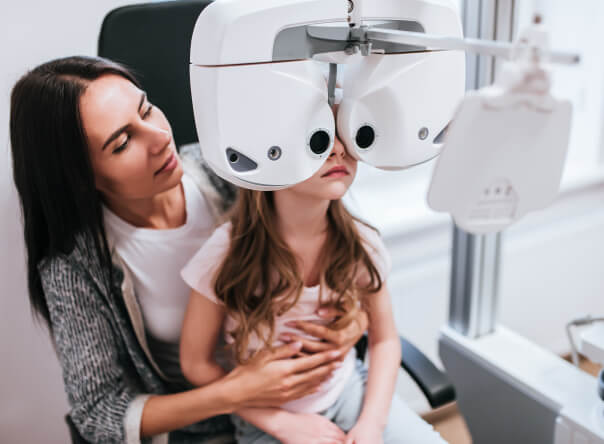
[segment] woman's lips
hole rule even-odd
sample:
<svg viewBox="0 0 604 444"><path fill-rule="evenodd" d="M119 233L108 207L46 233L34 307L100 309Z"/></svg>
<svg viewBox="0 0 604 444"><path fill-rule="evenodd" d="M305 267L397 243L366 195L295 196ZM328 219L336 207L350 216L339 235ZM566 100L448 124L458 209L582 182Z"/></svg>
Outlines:
<svg viewBox="0 0 604 444"><path fill-rule="evenodd" d="M178 164L177 159L174 153L173 152L170 156L159 170L158 170L153 174L156 176L161 173L171 171L175 169L177 165Z"/></svg>
<svg viewBox="0 0 604 444"><path fill-rule="evenodd" d="M341 177L349 175L349 173L346 167L342 165L341 165L333 167L320 177L328 177L332 178L337 177Z"/></svg>

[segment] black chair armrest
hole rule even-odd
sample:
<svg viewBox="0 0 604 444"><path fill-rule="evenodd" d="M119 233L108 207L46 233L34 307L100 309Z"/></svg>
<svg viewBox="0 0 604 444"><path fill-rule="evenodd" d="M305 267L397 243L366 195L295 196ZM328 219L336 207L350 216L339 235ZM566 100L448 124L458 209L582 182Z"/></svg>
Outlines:
<svg viewBox="0 0 604 444"><path fill-rule="evenodd" d="M437 368L424 354L405 338L401 337L402 357L401 365L404 369L411 377L421 390L432 408L437 408L455 400L455 391L453 386L444 372ZM368 338L366 334L356 345L357 353L360 358L364 359L368 346Z"/></svg>

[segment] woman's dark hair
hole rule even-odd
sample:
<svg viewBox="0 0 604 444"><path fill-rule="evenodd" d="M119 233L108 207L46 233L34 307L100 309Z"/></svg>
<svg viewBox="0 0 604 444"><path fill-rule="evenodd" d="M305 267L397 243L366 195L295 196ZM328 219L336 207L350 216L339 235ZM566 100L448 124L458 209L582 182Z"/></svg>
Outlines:
<svg viewBox="0 0 604 444"><path fill-rule="evenodd" d="M41 65L24 75L13 88L11 97L10 128L14 180L21 203L27 259L28 284L30 301L35 316L44 320L50 330L50 317L37 267L41 260L72 251L78 236L83 236L90 241L91 253L96 256L107 273L107 283L111 285L112 265L104 228L101 199L96 187L80 113L80 99L90 82L104 75L111 74L123 77L138 86L138 82L130 71L122 66L107 59L77 56L54 60Z"/></svg>

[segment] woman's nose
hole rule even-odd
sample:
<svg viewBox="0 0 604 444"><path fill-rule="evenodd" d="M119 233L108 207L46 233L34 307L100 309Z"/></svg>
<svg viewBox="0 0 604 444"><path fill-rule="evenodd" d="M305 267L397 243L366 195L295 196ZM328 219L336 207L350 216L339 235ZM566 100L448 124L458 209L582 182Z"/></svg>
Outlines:
<svg viewBox="0 0 604 444"><path fill-rule="evenodd" d="M147 124L145 130L148 142L149 151L153 154L159 154L170 142L172 137L169 130L160 127L152 124Z"/></svg>

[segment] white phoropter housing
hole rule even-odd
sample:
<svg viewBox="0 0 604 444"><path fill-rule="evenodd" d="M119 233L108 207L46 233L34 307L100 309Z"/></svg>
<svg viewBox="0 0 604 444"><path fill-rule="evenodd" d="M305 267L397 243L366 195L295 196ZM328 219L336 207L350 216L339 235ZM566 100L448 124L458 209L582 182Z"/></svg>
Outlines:
<svg viewBox="0 0 604 444"><path fill-rule="evenodd" d="M446 128L464 92L465 59L462 51L423 52L423 46L376 42L363 46L368 57L353 53L365 43L351 35L348 19L349 1L343 0L217 0L203 11L196 24L191 45L191 86L196 124L204 158L220 176L242 187L265 190L284 188L305 180L318 170L330 153L336 133L333 113L328 103L328 86L316 61L337 54L343 55L342 62L348 64L345 76L342 101L338 115L338 133L353 156L381 168L401 169L426 161L439 153L443 143L436 138ZM462 37L460 19L451 0L373 0L364 4L362 12L355 20L392 30L408 30L446 36Z"/></svg>
<svg viewBox="0 0 604 444"><path fill-rule="evenodd" d="M515 45L463 39L459 14L452 0L262 0L217 0L201 12L192 35L190 75L195 119L203 156L218 175L242 187L268 191L287 187L307 179L319 169L332 150L336 130L351 156L381 169L403 169L425 162L444 151L434 172L428 203L436 210L450 212L459 226L473 233L500 231L528 212L548 205L558 190L569 137L571 112L569 103L551 97L549 75L542 65L547 61L576 64L578 57L549 51L544 32L534 27ZM494 87L465 96L465 50L510 58L503 77ZM336 121L330 106L335 86L335 64L346 64L341 102ZM326 82L316 61L330 62L330 82Z"/></svg>

